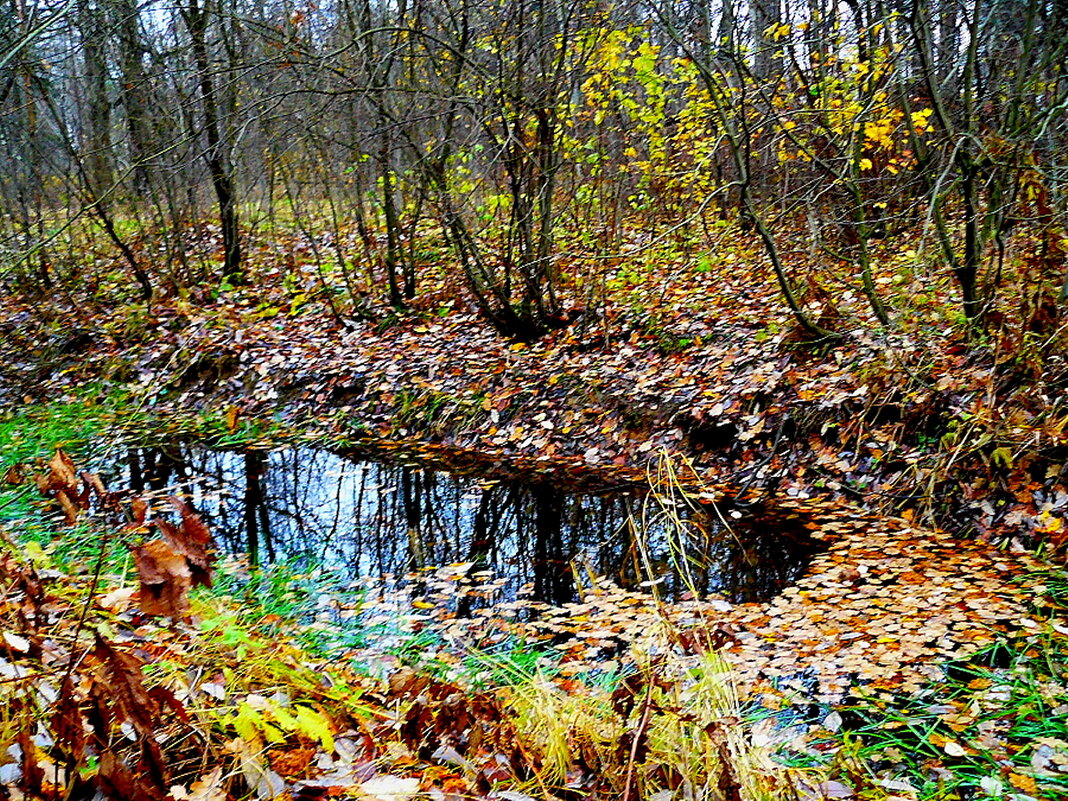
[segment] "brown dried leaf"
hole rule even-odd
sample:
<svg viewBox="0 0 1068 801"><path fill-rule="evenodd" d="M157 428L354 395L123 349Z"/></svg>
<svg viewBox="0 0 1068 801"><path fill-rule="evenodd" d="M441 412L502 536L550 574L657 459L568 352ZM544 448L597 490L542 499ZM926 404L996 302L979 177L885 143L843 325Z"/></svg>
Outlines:
<svg viewBox="0 0 1068 801"><path fill-rule="evenodd" d="M61 686L54 713L51 718L51 729L57 741L68 746L73 756L80 760L84 753L85 743L84 719L82 714L81 705L71 678L67 677Z"/></svg>
<svg viewBox="0 0 1068 801"><path fill-rule="evenodd" d="M153 787L133 773L109 748L100 755L99 768L97 775L97 782L104 795L114 801L162 801L165 797L163 789Z"/></svg>
<svg viewBox="0 0 1068 801"><path fill-rule="evenodd" d="M402 699L409 698L416 698L430 682L430 678L419 674L409 666L403 666L388 677L388 683L391 695Z"/></svg>
<svg viewBox="0 0 1068 801"><path fill-rule="evenodd" d="M133 551L141 584L140 595L140 607L144 614L166 616L177 619L186 617L189 610L188 593L192 586L192 573L186 557L178 552L167 542L161 539L156 539L137 547Z"/></svg>
<svg viewBox="0 0 1068 801"><path fill-rule="evenodd" d="M149 508L148 503L141 498L137 497L131 501L131 515L134 527L139 527L145 524L147 513Z"/></svg>
<svg viewBox="0 0 1068 801"><path fill-rule="evenodd" d="M125 587L112 590L102 595L98 595L96 599L97 603L101 608L114 614L119 614L129 609L133 602L137 589L132 587Z"/></svg>
<svg viewBox="0 0 1068 801"><path fill-rule="evenodd" d="M179 513L181 517L181 528L183 536L190 542L205 546L212 544L212 538L210 532L200 517L193 509L190 504L175 496L169 496L169 500Z"/></svg>
<svg viewBox="0 0 1068 801"><path fill-rule="evenodd" d="M215 556L208 551L213 542L210 532L200 517L189 504L172 495L169 499L181 515L181 522L178 528L162 520L155 521L165 538L175 551L185 556L188 561L194 585L212 586L212 566Z"/></svg>
<svg viewBox="0 0 1068 801"><path fill-rule="evenodd" d="M72 497L65 489L61 489L56 492L55 498L64 512L65 522L69 525L73 525L76 523L82 507L76 495Z"/></svg>
<svg viewBox="0 0 1068 801"><path fill-rule="evenodd" d="M48 463L49 471L47 475L36 474L34 481L42 495L54 497L62 508L68 525L76 523L80 510L88 507L88 487L85 488L85 492L79 495L79 483L74 463L66 453L58 449Z"/></svg>
<svg viewBox="0 0 1068 801"><path fill-rule="evenodd" d="M102 664L101 682L107 689L114 708L143 737L150 738L155 734L156 720L160 706L144 686L141 661L130 653L119 649L98 634L94 652Z"/></svg>
<svg viewBox="0 0 1068 801"><path fill-rule="evenodd" d="M78 482L76 468L71 458L61 449L57 449L49 463L50 473L49 480L53 489L63 489L76 494Z"/></svg>
<svg viewBox="0 0 1068 801"><path fill-rule="evenodd" d="M191 719L184 706L177 698L172 691L162 686L157 686L148 691L149 696L157 703L159 709L162 710L165 706L170 708L182 722L189 723Z"/></svg>
<svg viewBox="0 0 1068 801"><path fill-rule="evenodd" d="M10 466L5 472L2 480L4 484L13 485L21 485L25 483L26 479L24 471L25 464L17 463Z"/></svg>
<svg viewBox="0 0 1068 801"><path fill-rule="evenodd" d="M25 606L37 613L44 598L44 590L39 578L32 567L22 565L9 553L0 551L0 575L12 582L17 589L24 595L26 602Z"/></svg>
<svg viewBox="0 0 1068 801"><path fill-rule="evenodd" d="M95 495L101 506L114 506L115 502L115 498L113 494L108 491L98 474L84 471L80 474L84 488L83 494L91 492Z"/></svg>
<svg viewBox="0 0 1068 801"><path fill-rule="evenodd" d="M210 774L203 776L192 784L187 792L181 789L177 791L172 788L171 796L182 801L226 801L227 797L226 787L227 778L224 774L222 767L216 767Z"/></svg>

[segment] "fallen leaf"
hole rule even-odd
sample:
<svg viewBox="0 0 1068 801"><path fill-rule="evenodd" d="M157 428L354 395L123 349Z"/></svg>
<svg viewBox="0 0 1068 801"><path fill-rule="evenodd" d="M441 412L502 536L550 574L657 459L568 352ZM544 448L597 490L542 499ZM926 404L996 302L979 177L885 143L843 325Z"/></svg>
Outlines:
<svg viewBox="0 0 1068 801"><path fill-rule="evenodd" d="M849 799L854 797L854 793L851 788L837 781L832 780L818 784L815 788L816 793L815 797L822 799Z"/></svg>
<svg viewBox="0 0 1068 801"><path fill-rule="evenodd" d="M966 750L957 742L950 740L944 744L943 749L946 754L953 757L962 757L966 755Z"/></svg>
<svg viewBox="0 0 1068 801"><path fill-rule="evenodd" d="M141 610L148 615L166 616L176 619L184 618L189 612L188 593L192 586L192 574L186 557L178 553L164 540L158 538L133 549L134 556L141 584L139 600Z"/></svg>
<svg viewBox="0 0 1068 801"><path fill-rule="evenodd" d="M5 643L11 650L17 653L27 653L31 647L31 643L26 639L18 635L11 632L5 631L2 636Z"/></svg>
<svg viewBox="0 0 1068 801"><path fill-rule="evenodd" d="M229 744L231 749L236 752L240 769L247 785L258 797L264 801L282 796L286 791L286 784L282 777L265 765L250 745L241 738L237 738Z"/></svg>
<svg viewBox="0 0 1068 801"><path fill-rule="evenodd" d="M227 796L222 767L217 767L211 773L204 776L193 783L188 790L180 786L172 787L168 797L182 801L226 801Z"/></svg>
<svg viewBox="0 0 1068 801"><path fill-rule="evenodd" d="M119 614L129 609L133 603L134 597L138 591L136 587L126 587L122 588L118 588L97 597L97 604L102 608L115 614Z"/></svg>
<svg viewBox="0 0 1068 801"><path fill-rule="evenodd" d="M406 778L391 776L378 776L364 782L360 786L361 792L379 801L405 801L418 793L420 781L416 778Z"/></svg>

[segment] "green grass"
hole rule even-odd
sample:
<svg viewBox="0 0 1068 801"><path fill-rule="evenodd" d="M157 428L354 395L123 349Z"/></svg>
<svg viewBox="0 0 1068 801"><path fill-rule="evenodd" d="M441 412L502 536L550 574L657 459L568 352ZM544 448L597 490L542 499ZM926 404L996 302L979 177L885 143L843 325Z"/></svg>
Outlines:
<svg viewBox="0 0 1068 801"><path fill-rule="evenodd" d="M1004 639L964 660L944 665L945 679L931 684L915 696L895 694L862 699L843 711L844 727L835 738L841 753L864 765L875 790L879 789L874 779L909 783L919 799L964 799L990 797L1068 798L1068 634L1053 625L1058 616L1062 621L1068 589L1068 573L1052 569L1026 579L1041 579L1046 590L1034 598L1035 617L1040 618L1030 636Z"/></svg>
<svg viewBox="0 0 1068 801"><path fill-rule="evenodd" d="M0 410L0 476L16 464L27 465L24 471L27 481L19 486L0 482L0 524L20 538L37 542L43 546L51 543L54 537L45 509L49 506L40 496L32 481L34 472L45 472L43 466L57 449L64 449L80 466L88 456L92 442L101 437L112 424L121 402L121 394L104 393L95 388L88 388L71 398L39 404L27 404L17 408ZM63 546L72 554L79 551L87 538L84 527L79 526L66 530Z"/></svg>
<svg viewBox="0 0 1068 801"><path fill-rule="evenodd" d="M46 459L58 448L62 448L75 457L85 458L90 441L102 434L112 423L120 398L113 394L104 394L95 389L90 389L71 399L38 404L27 404L19 408L0 411L0 453L6 466L19 462L31 462L39 458Z"/></svg>

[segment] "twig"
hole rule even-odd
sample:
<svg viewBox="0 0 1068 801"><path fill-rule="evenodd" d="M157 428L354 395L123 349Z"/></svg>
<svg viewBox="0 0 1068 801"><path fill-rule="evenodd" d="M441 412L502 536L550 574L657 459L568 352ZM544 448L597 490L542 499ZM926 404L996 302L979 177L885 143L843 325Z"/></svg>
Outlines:
<svg viewBox="0 0 1068 801"><path fill-rule="evenodd" d="M779 425L769 453L763 460L751 469L749 477L734 494L735 505L745 508L760 503L761 499L757 498L751 501L744 501L743 497L756 481L761 470L771 463L777 454L778 448L781 442L787 420L784 416Z"/></svg>
<svg viewBox="0 0 1068 801"><path fill-rule="evenodd" d="M654 683L650 674L647 684L646 692L642 707L642 714L632 742L627 764L625 782L621 801L631 801L631 792L634 775L634 771L637 754L651 719L652 707L652 694Z"/></svg>
<svg viewBox="0 0 1068 801"><path fill-rule="evenodd" d="M63 680L60 684L61 689L68 682L74 670L76 663L81 661L74 658L74 652L77 647L78 639L84 627L103 568L107 549L107 538L101 540L100 552L97 559L84 606L72 639L70 659Z"/></svg>

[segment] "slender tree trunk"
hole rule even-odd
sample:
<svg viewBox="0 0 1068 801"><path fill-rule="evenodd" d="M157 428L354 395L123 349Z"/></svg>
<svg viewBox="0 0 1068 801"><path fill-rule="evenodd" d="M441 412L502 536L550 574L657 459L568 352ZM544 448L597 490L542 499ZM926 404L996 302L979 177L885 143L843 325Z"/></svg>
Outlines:
<svg viewBox="0 0 1068 801"><path fill-rule="evenodd" d="M403 308L405 303L398 278L402 257L399 237L400 225L396 201L392 156L391 137L387 117L380 115L381 127L379 157L381 172L381 187L383 210L386 226L386 248L385 265L390 301L393 306L399 309Z"/></svg>
<svg viewBox="0 0 1068 801"><path fill-rule="evenodd" d="M191 41L202 107L203 128L207 141L205 158L218 204L224 251L223 278L231 283L243 283L246 277L243 270L238 213L228 153L222 136L218 110L218 102L207 45L208 6L199 6L199 0L190 0L181 10Z"/></svg>
<svg viewBox="0 0 1068 801"><path fill-rule="evenodd" d="M145 194L150 190L148 161L151 153L150 132L151 110L149 106L148 86L142 60L146 51L141 36L139 11L134 0L112 0L113 28L117 31L119 50L119 65L121 80L119 93L125 114L129 153L132 165L134 191L139 194Z"/></svg>
<svg viewBox="0 0 1068 801"><path fill-rule="evenodd" d="M81 145L87 178L88 188L95 203L106 203L113 180L113 168L111 154L111 108L108 94L107 81L106 34L102 9L91 5L88 0L80 0L78 7L78 24L80 29L86 87L85 100L85 125Z"/></svg>
<svg viewBox="0 0 1068 801"><path fill-rule="evenodd" d="M263 496L261 480L264 463L263 454L256 451L246 451L243 458L245 475L245 488L243 500L243 518L246 537L246 547L250 566L256 567L260 565L260 519L258 511L263 502Z"/></svg>
<svg viewBox="0 0 1068 801"><path fill-rule="evenodd" d="M753 52L751 62L753 75L760 81L773 80L782 74L782 56L776 53L782 46L768 33L771 26L781 21L779 0L750 0L750 37L752 41Z"/></svg>

